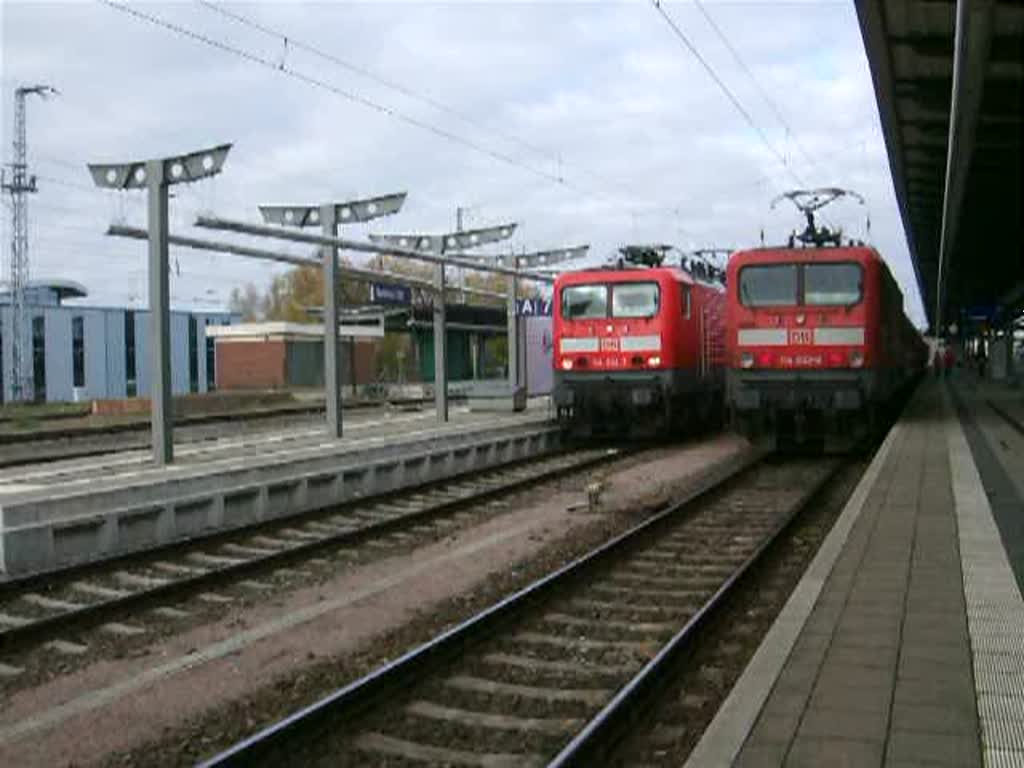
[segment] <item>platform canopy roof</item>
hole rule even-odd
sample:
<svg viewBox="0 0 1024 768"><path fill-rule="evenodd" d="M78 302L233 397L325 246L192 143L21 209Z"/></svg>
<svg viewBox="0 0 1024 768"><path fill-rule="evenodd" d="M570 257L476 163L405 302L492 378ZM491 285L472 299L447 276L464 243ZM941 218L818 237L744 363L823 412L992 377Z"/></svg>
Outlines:
<svg viewBox="0 0 1024 768"><path fill-rule="evenodd" d="M1021 146L1024 73L1024 3L977 0L856 0L861 30L872 75L897 198L919 286L930 324L946 328L964 315L990 314L995 322L1006 321L1024 306L1024 255L1021 238Z"/></svg>

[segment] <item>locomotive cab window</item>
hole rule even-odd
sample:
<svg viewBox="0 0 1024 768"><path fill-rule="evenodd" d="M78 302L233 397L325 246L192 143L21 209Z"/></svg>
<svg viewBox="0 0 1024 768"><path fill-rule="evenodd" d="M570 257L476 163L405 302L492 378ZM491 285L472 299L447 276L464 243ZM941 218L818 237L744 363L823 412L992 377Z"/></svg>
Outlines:
<svg viewBox="0 0 1024 768"><path fill-rule="evenodd" d="M574 285L563 287L561 294L561 314L564 319L569 320L595 318L605 318L607 314L607 285Z"/></svg>
<svg viewBox="0 0 1024 768"><path fill-rule="evenodd" d="M796 264L780 264L778 265L766 265L746 266L741 269L739 275L739 294L741 301L745 306L752 307L792 306L798 304L798 272Z"/></svg>
<svg viewBox="0 0 1024 768"><path fill-rule="evenodd" d="M823 263L821 264L805 264L804 269L804 303L808 305L823 305L846 306L861 302L863 290L863 268L857 263Z"/></svg>
<svg viewBox="0 0 1024 768"><path fill-rule="evenodd" d="M660 305L660 290L657 283L621 283L612 285L612 317L619 318L641 318L654 317L658 313Z"/></svg>
<svg viewBox="0 0 1024 768"><path fill-rule="evenodd" d="M681 285L681 299L682 315L684 319L690 319L691 315L691 291L689 286Z"/></svg>

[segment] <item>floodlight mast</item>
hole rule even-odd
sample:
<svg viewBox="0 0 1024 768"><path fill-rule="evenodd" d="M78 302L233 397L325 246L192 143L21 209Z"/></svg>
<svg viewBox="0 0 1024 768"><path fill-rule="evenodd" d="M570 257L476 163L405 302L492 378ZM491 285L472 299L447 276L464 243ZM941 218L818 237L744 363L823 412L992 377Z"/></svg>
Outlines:
<svg viewBox="0 0 1024 768"><path fill-rule="evenodd" d="M0 188L11 195L11 231L10 292L12 312L12 327L9 333L11 356L11 381L12 401L23 400L30 387L26 363L25 343L28 332L27 307L25 301L25 291L30 275L28 209L28 195L37 191L35 176L28 173L27 154L27 95L37 95L44 99L59 92L51 86L38 84L30 86L22 86L15 89L14 137L10 181L4 172L0 170ZM46 393L33 392L36 398ZM0 390L0 402L4 394Z"/></svg>
<svg viewBox="0 0 1024 768"><path fill-rule="evenodd" d="M411 245L414 250L444 256L445 252L460 251L465 248L496 242L510 238L517 227L516 222L492 227L464 230L460 227L457 231L441 235L414 234L392 235L369 235L372 242L392 244L406 251ZM449 410L447 386L447 350L445 284L445 260L439 259L435 261L434 275L436 291L433 303L434 383L436 416L440 423L449 421ZM508 271L512 271L511 282L515 277L515 265L509 265Z"/></svg>
<svg viewBox="0 0 1024 768"><path fill-rule="evenodd" d="M586 256L590 244L565 248L543 250L511 256L507 264L517 270L543 268L551 267ZM520 385L519 346L518 322L517 279L511 275L508 279L508 303L507 307L509 328L508 333L508 374L509 384L514 394Z"/></svg>
<svg viewBox="0 0 1024 768"><path fill-rule="evenodd" d="M570 261L581 258L588 253L589 244L517 254L511 251L505 256L482 255L478 257L481 262L498 263L504 264L506 271L506 285L508 381L514 394L519 384L519 352L517 275L527 269L532 270L556 267ZM464 257L472 255L466 253Z"/></svg>
<svg viewBox="0 0 1024 768"><path fill-rule="evenodd" d="M113 164L89 164L88 168L97 186L108 189L146 189L148 197L148 278L149 282L151 366L150 385L152 444L153 460L159 467L173 463L173 421L170 343L168 197L168 187L173 184L193 182L219 174L232 144L224 144L206 150L160 159Z"/></svg>
<svg viewBox="0 0 1024 768"><path fill-rule="evenodd" d="M341 380L341 361L338 353L340 290L338 245L325 243L321 246L324 294L324 372L326 427L329 438L340 439L343 435ZM406 198L406 192L340 203L328 202L315 206L259 206L265 222L300 228L320 224L323 237L337 239L340 223L363 222L399 212ZM356 388L354 366L352 372L352 387Z"/></svg>

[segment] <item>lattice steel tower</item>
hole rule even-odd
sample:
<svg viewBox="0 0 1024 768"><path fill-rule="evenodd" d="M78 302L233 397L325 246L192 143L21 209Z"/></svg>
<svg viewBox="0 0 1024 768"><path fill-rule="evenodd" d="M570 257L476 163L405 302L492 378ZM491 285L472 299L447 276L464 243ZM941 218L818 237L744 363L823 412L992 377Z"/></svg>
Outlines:
<svg viewBox="0 0 1024 768"><path fill-rule="evenodd" d="M11 244L9 282L12 310L12 326L6 336L10 341L12 401L22 400L29 389L24 349L27 333L27 319L25 301L25 288L29 277L28 194L36 191L36 178L28 174L27 158L26 98L30 93L45 97L58 92L53 87L45 85L20 86L15 92L14 135L14 153L9 180L5 173L0 180L3 192L10 192L12 205Z"/></svg>

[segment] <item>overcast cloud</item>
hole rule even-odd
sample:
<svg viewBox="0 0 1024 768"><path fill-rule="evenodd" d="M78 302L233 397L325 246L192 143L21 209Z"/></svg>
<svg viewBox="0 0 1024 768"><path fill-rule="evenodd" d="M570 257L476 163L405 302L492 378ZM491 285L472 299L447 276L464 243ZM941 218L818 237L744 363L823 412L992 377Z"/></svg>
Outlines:
<svg viewBox="0 0 1024 768"><path fill-rule="evenodd" d="M226 7L473 118L472 124L246 26L197 3L132 3L131 7L287 66L514 160L512 164L99 3L2 3L2 158L11 159L12 91L17 84L43 82L60 88L60 97L29 105L30 163L40 182L30 208L32 277L67 277L86 284L92 303L145 305L144 245L102 236L110 220L144 223L143 194L108 194L92 188L86 162L144 159L234 141L224 173L214 181L177 189L172 204L172 230L186 232L200 209L255 219L259 202L312 202L409 190L402 215L345 232L362 238L369 231L444 231L453 228L456 206L466 206L468 226L519 221L514 247L532 249L589 242L601 258L623 242L659 240L689 247L755 245L763 226L768 242L780 242L799 221L793 208L768 209L775 194L798 185L839 185L857 190L868 199L873 239L902 285L915 323L923 319L892 187L869 74L852 2L708 2L705 7L741 54L796 134L790 136L693 3L671 3L665 6L791 165L784 169L649 3L257 3ZM263 286L282 267L173 248L172 298L176 306L223 306L232 287L251 281ZM846 203L829 211L832 221L863 237L866 209ZM4 277L9 253L9 219L2 224Z"/></svg>

